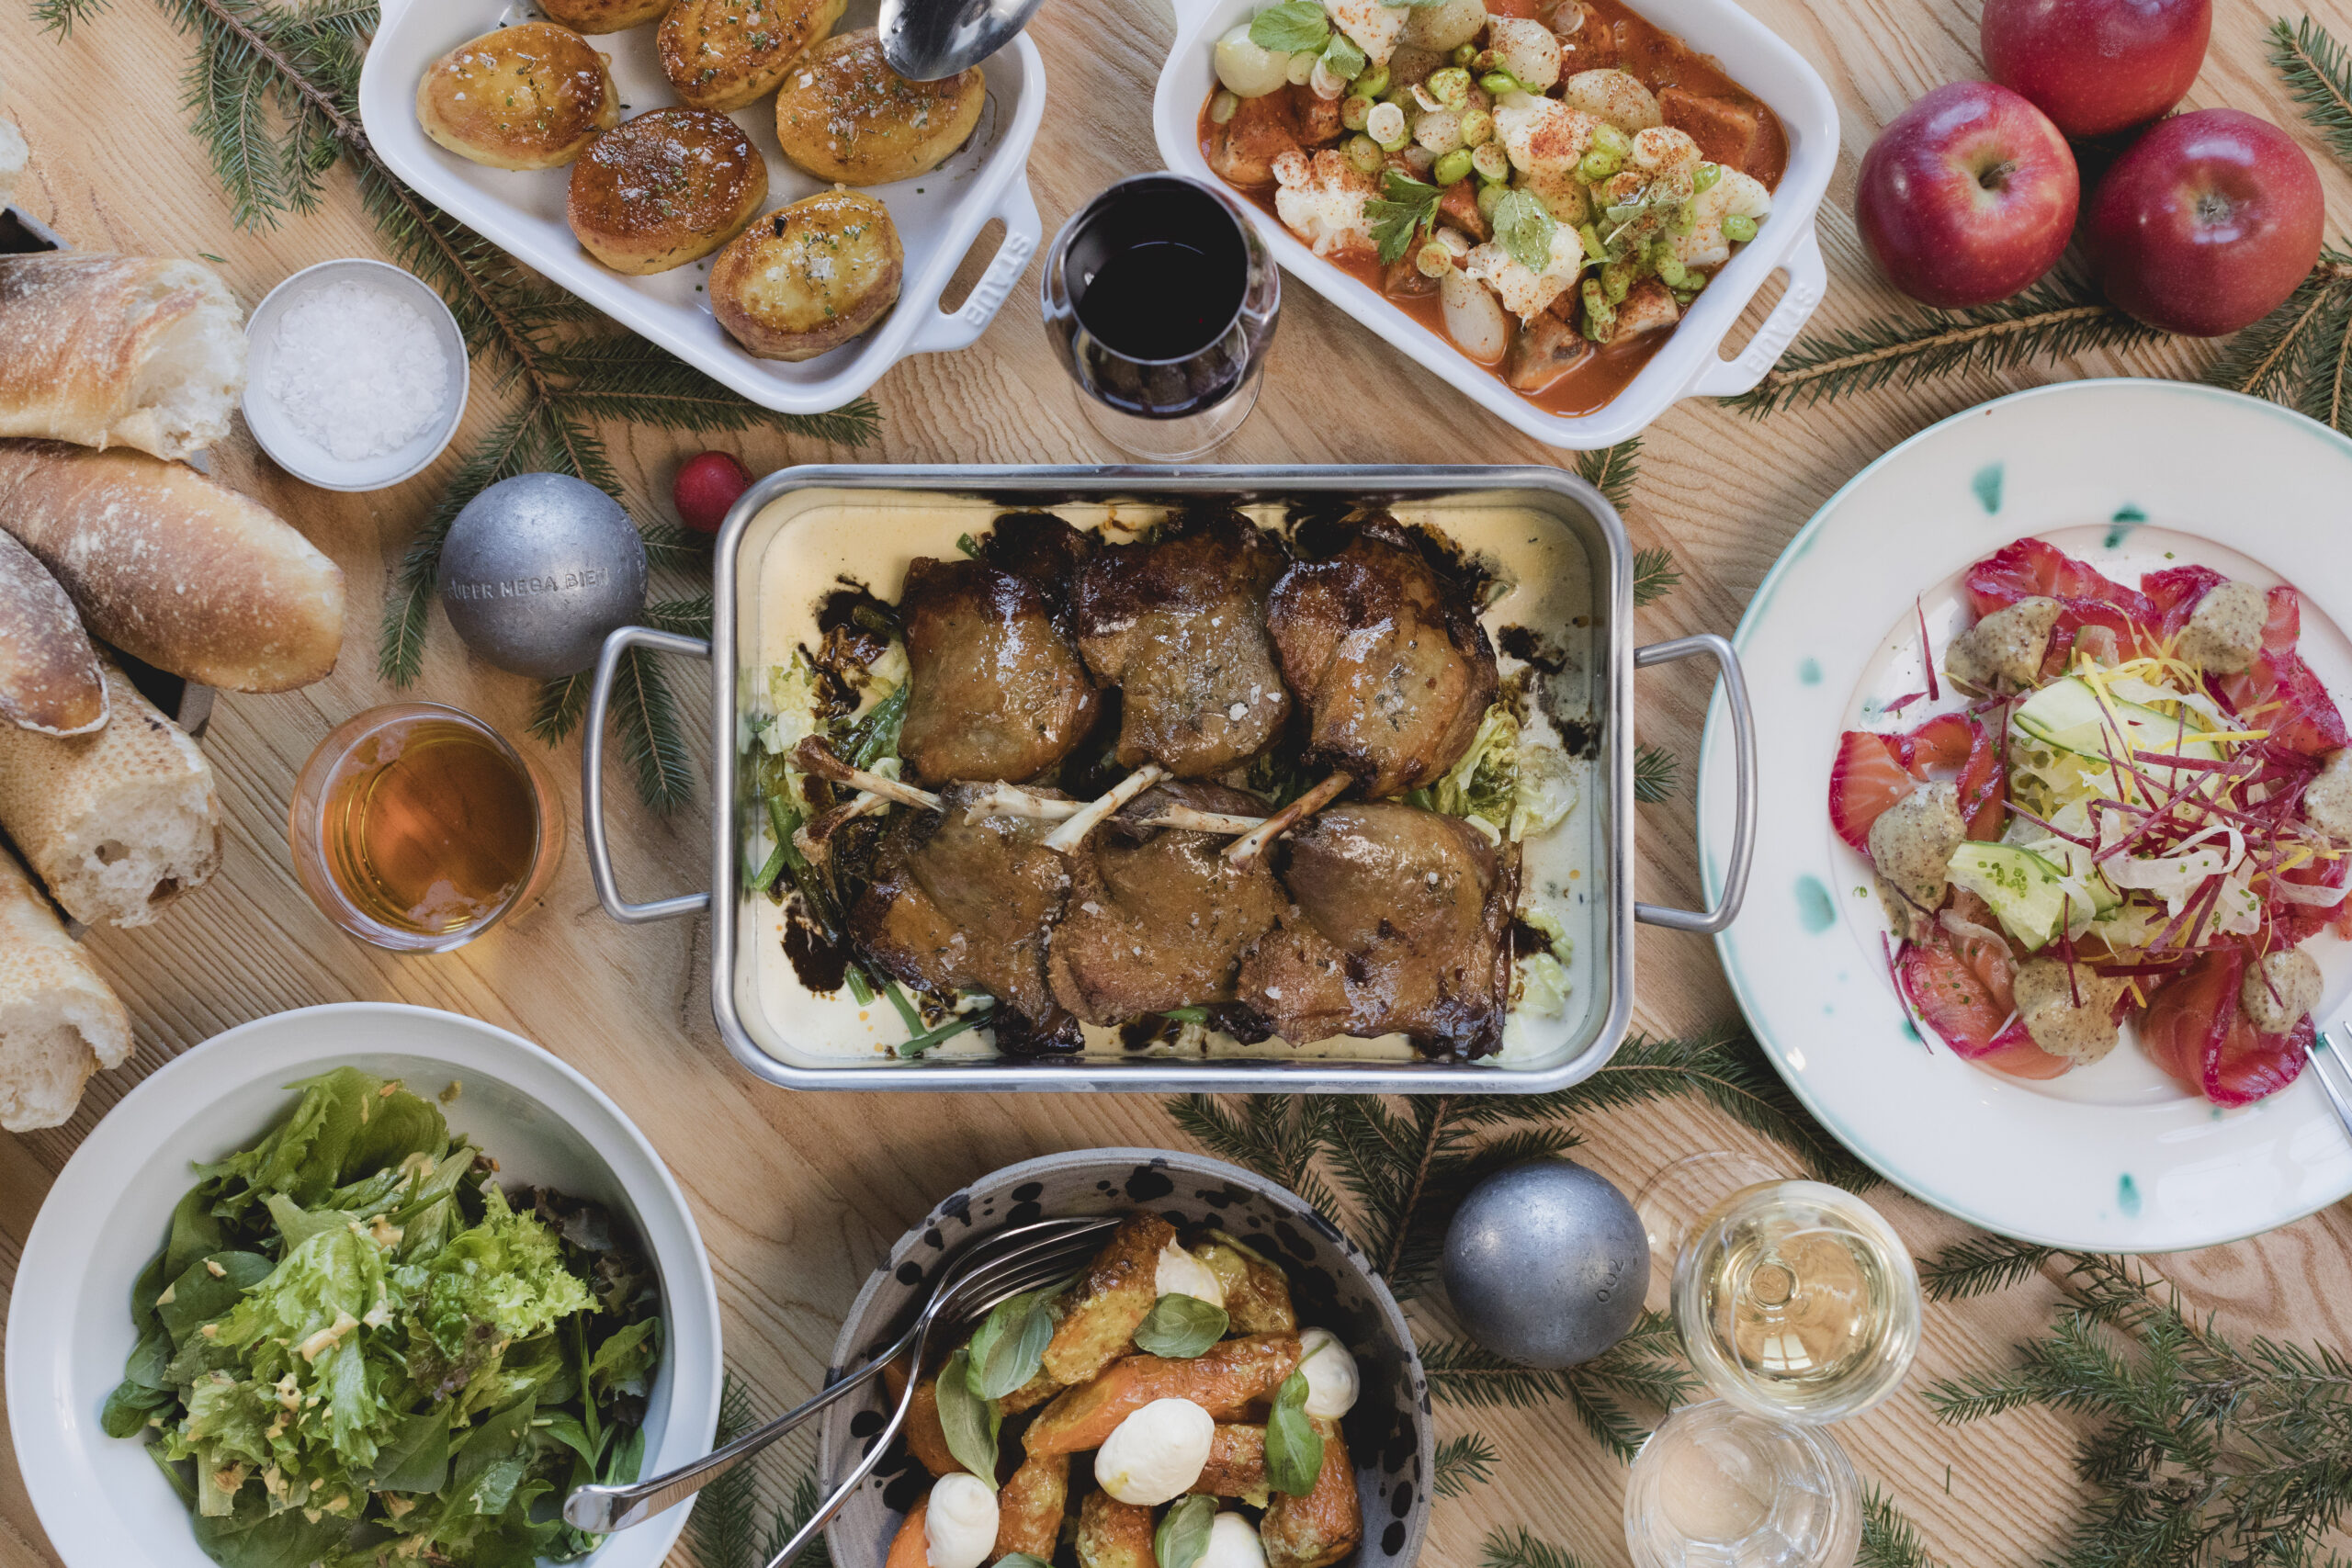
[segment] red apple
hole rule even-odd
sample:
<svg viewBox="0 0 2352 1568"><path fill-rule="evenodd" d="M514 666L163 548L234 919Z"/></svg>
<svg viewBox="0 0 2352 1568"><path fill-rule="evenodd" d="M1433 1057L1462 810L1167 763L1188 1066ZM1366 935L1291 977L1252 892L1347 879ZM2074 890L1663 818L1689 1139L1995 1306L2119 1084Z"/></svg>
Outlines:
<svg viewBox="0 0 2352 1568"><path fill-rule="evenodd" d="M722 525L734 502L752 483L752 475L738 458L725 452L707 451L684 462L673 477L673 502L684 525L696 531L715 534Z"/></svg>
<svg viewBox="0 0 2352 1568"><path fill-rule="evenodd" d="M2069 139L2107 136L2154 120L2173 107L2188 91L2205 59L2211 26L2211 0L1986 0L1979 37L1987 72L1993 80L2018 92L2043 111Z"/></svg>
<svg viewBox="0 0 2352 1568"><path fill-rule="evenodd" d="M2241 330L2278 308L2311 271L2322 248L2324 197L2309 156L2285 133L2262 119L2234 109L2214 108L2185 114L2154 127L2118 160L2093 195L2086 235L2097 281L2115 306L2158 330L2193 336L2217 336Z"/></svg>
<svg viewBox="0 0 2352 1568"><path fill-rule="evenodd" d="M1856 217L1865 243L1895 287L1924 303L1941 308L1970 308L2006 299L2049 271L2068 242L2080 202L2079 178L2072 152L2056 127L2035 106L2005 86L1963 81L1933 89L1892 121L1871 146L1860 166Z"/></svg>

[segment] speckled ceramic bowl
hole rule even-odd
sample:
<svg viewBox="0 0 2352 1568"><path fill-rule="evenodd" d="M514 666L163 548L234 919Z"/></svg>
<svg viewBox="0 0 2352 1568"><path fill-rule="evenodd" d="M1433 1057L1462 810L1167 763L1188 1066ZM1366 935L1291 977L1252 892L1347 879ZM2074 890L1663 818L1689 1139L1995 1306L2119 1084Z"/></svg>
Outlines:
<svg viewBox="0 0 2352 1568"><path fill-rule="evenodd" d="M1364 1256L1297 1196L1248 1171L1200 1156L1147 1149L1101 1149L1049 1156L1005 1168L947 1197L899 1240L857 1296L832 1354L835 1368L852 1367L910 1318L928 1294L943 1260L973 1238L1007 1225L1059 1216L1087 1216L1136 1210L1160 1214L1180 1228L1214 1224L1276 1258L1288 1271L1302 1325L1330 1327L1354 1351L1362 1377L1362 1397L1342 1422L1363 1512L1363 1544L1338 1568L1408 1568L1418 1558L1427 1530L1434 1439L1425 1376L1398 1306ZM927 1491L928 1476L899 1438L827 1530L832 1561L840 1568L881 1568L906 1510ZM854 1461L884 1424L879 1382L869 1398L847 1400L826 1413L820 1441L820 1467L826 1484Z"/></svg>

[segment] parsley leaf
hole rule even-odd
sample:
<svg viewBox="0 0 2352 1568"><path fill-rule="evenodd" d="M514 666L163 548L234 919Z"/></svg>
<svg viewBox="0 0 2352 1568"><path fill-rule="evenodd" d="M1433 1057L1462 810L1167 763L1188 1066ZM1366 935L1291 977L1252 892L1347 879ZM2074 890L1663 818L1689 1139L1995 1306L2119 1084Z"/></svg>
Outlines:
<svg viewBox="0 0 2352 1568"><path fill-rule="evenodd" d="M1513 259L1532 272L1541 274L1550 265L1552 245L1558 223L1538 197L1525 190L1512 190L1498 199L1490 217L1495 235Z"/></svg>
<svg viewBox="0 0 2352 1568"><path fill-rule="evenodd" d="M1252 42L1268 51L1285 52L1321 51L1332 33L1323 6L1315 0L1285 0L1259 14L1251 22L1249 35Z"/></svg>
<svg viewBox="0 0 2352 1568"><path fill-rule="evenodd" d="M1394 263L1406 253L1418 228L1433 227L1443 189L1390 170L1384 174L1384 197L1365 201L1364 214L1373 220L1372 234L1384 265Z"/></svg>

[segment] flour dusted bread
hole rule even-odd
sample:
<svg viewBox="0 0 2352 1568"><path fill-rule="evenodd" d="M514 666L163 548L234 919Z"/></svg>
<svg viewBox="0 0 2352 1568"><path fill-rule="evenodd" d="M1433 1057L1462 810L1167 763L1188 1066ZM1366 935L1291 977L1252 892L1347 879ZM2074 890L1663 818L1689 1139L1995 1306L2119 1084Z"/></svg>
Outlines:
<svg viewBox="0 0 2352 1568"><path fill-rule="evenodd" d="M71 601L45 567L13 537L0 532L0 719L49 735L84 734L104 726L109 711L96 653Z"/></svg>
<svg viewBox="0 0 2352 1568"><path fill-rule="evenodd" d="M0 823L61 905L84 924L150 924L166 905L215 874L222 853L222 815L210 768L194 741L142 697L119 669L100 656L112 717L105 728L86 737L53 738L0 725Z"/></svg>
<svg viewBox="0 0 2352 1568"><path fill-rule="evenodd" d="M132 1043L129 1020L122 1004L88 962L15 857L0 848L0 1127L16 1134L63 1123L77 1106L85 1084L96 1067L119 1067L129 1056Z"/></svg>
<svg viewBox="0 0 2352 1568"><path fill-rule="evenodd" d="M21 131L15 125L0 119L0 209L10 205L14 197L15 188L28 161L28 146Z"/></svg>
<svg viewBox="0 0 2352 1568"><path fill-rule="evenodd" d="M334 669L342 638L345 591L340 569L289 525L258 503L186 468L131 452L98 452L51 443L0 441L0 526L25 545L62 584L95 637L159 669L217 687L247 692L284 692L319 681Z"/></svg>
<svg viewBox="0 0 2352 1568"><path fill-rule="evenodd" d="M241 306L218 275L198 262L62 252L0 258L0 436L46 437L98 448L123 445L165 458L182 458L223 438L244 384L246 346Z"/></svg>

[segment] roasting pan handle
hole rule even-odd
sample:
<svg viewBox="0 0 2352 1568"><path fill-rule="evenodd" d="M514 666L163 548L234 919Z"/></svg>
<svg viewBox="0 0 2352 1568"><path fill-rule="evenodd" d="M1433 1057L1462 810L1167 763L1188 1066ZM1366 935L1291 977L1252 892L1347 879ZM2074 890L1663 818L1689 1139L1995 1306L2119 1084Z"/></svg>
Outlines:
<svg viewBox="0 0 2352 1568"><path fill-rule="evenodd" d="M1640 903L1634 908L1637 921L1699 934L1717 934L1731 923L1741 908L1751 867L1758 812L1756 783L1758 765L1752 712L1738 657L1729 640L1713 634L1701 634L1637 649L1633 658L1636 669L1702 656L1713 657L1720 668L1733 724L1736 826L1729 864L1720 897L1713 908L1701 912Z"/></svg>
<svg viewBox="0 0 2352 1568"><path fill-rule="evenodd" d="M639 625L616 629L606 637L594 670L585 718L582 750L582 828L592 878L602 905L610 916L622 923L644 923L702 911L711 904L711 893L705 891L642 903L627 902L617 889L605 826L603 781L605 726L613 688L623 655L632 648L710 660L713 647L707 640L666 633Z"/></svg>

